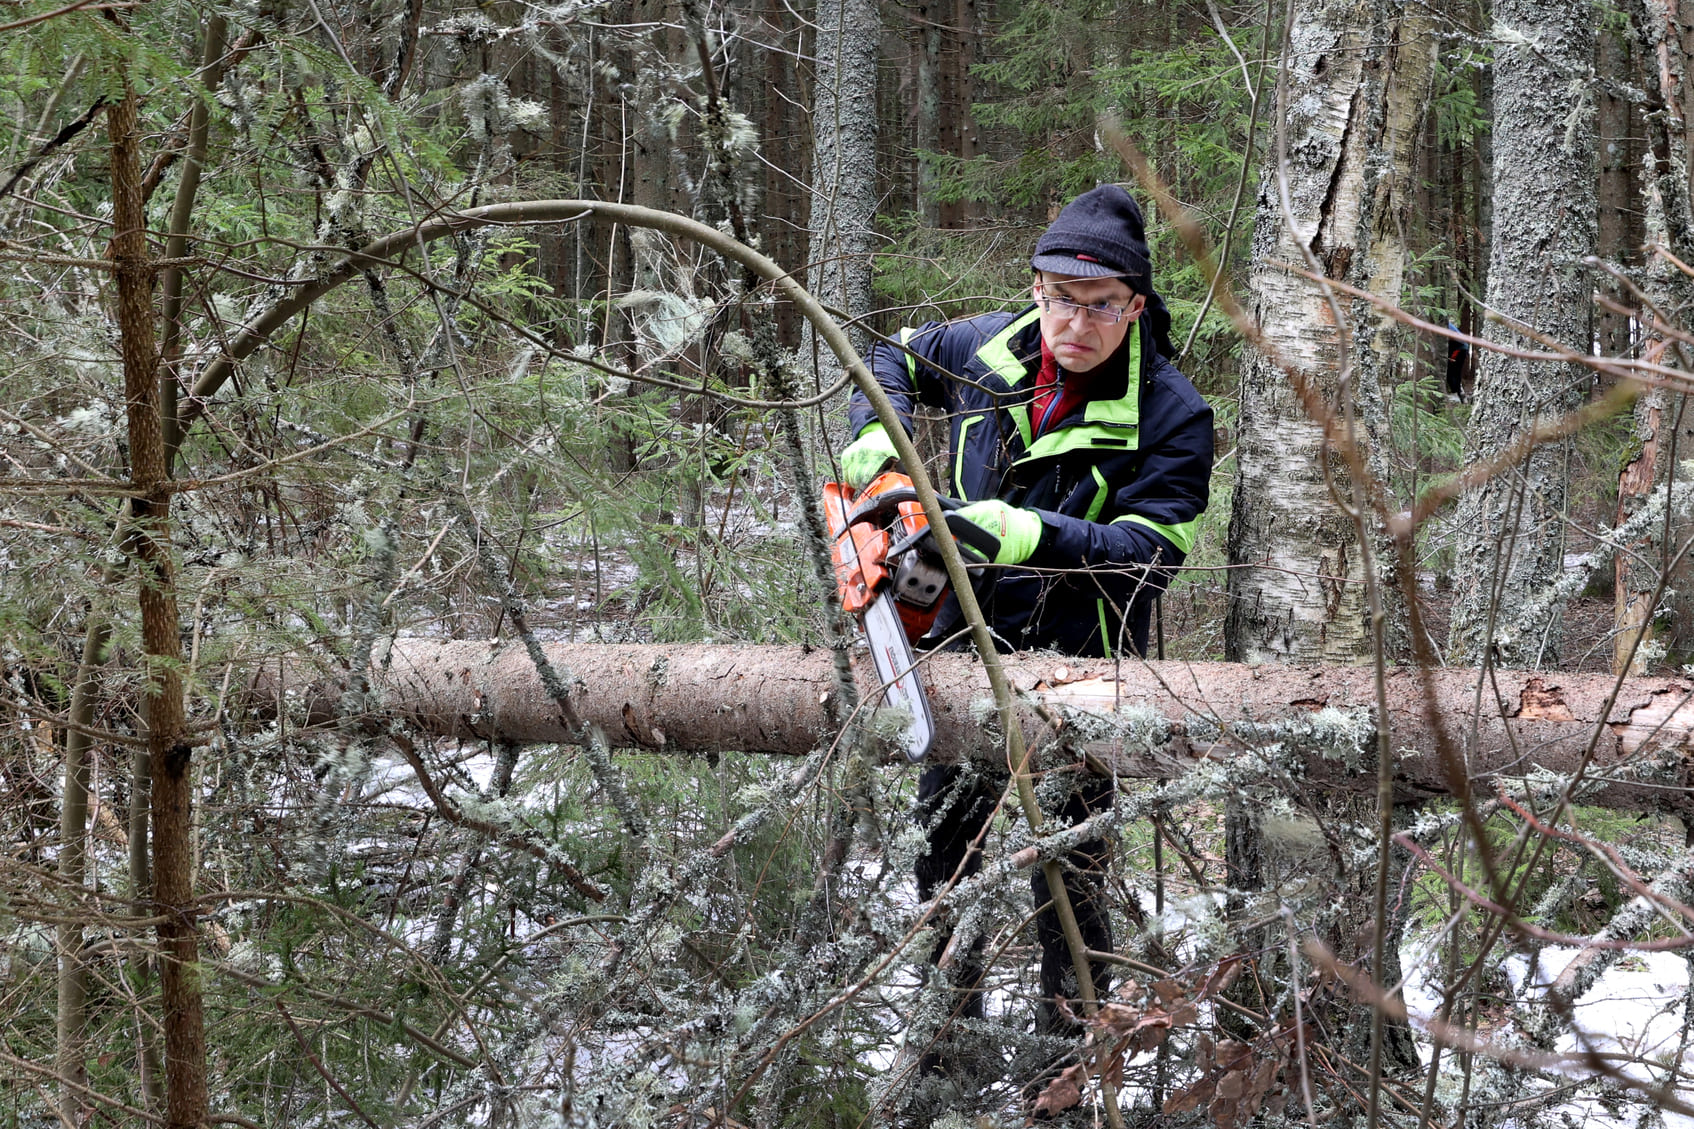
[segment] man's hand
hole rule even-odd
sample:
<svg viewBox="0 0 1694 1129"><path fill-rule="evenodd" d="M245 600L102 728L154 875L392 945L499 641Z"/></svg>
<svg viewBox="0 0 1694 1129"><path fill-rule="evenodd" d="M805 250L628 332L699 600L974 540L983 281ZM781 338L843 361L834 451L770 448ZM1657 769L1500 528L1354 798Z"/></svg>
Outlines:
<svg viewBox="0 0 1694 1129"><path fill-rule="evenodd" d="M892 461L897 460L897 452L883 425L879 423L871 423L862 431L857 439L842 451L839 460L846 483L855 491L863 489Z"/></svg>
<svg viewBox="0 0 1694 1129"><path fill-rule="evenodd" d="M985 500L963 506L956 513L996 537L999 542L999 551L991 563L1002 565L1017 565L1028 560L1040 543L1043 527L1042 519L1035 511L1014 507L1000 500Z"/></svg>

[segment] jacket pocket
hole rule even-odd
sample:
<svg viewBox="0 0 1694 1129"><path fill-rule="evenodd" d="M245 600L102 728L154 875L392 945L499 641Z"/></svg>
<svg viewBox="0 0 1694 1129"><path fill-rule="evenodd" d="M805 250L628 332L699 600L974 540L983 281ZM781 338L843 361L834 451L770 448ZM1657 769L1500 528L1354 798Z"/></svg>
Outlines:
<svg viewBox="0 0 1694 1129"><path fill-rule="evenodd" d="M954 497L962 501L973 500L966 490L963 480L963 474L966 464L966 458L968 450L968 435L972 427L983 422L986 416L980 414L967 417L960 422L958 434L954 443L955 461L953 472L953 483Z"/></svg>

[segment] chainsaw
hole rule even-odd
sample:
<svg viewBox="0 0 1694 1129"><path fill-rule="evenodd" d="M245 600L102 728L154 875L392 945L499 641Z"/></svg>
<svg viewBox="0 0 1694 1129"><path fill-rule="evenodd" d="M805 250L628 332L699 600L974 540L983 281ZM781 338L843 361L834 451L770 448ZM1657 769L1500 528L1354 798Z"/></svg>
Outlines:
<svg viewBox="0 0 1694 1129"><path fill-rule="evenodd" d="M934 719L911 644L929 631L949 589L947 575L910 477L896 471L885 471L857 493L843 483L825 483L822 494L842 608L856 617L870 647L883 706L909 716L899 741L909 762L924 760L934 738ZM998 554L998 540L973 522L948 515L948 532L991 560ZM962 503L941 497L943 510L957 510Z"/></svg>

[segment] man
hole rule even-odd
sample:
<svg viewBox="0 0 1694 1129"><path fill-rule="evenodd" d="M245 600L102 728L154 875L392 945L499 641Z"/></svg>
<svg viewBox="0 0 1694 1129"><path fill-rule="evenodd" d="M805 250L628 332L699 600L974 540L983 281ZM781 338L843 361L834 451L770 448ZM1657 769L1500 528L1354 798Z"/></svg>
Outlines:
<svg viewBox="0 0 1694 1129"><path fill-rule="evenodd" d="M1170 360L1169 313L1152 285L1143 216L1123 188L1105 184L1071 201L1036 243L1031 307L901 331L899 348L878 346L871 367L908 428L917 401L941 409L949 420L949 471L942 491L968 503L961 512L1000 539L994 568L979 571L975 587L986 618L1005 650L1051 649L1078 656L1106 658L1146 652L1152 603L1192 546L1197 518L1207 505L1213 449L1212 411ZM917 804L929 844L916 866L920 894L926 900L954 877L977 872L981 834L1004 789L1005 771L935 765L921 774ZM1077 997L1072 960L1039 867L1033 880L1041 952L1042 1028L1058 1029L1055 996ZM1071 853L1066 888L1089 949L1111 950L1111 929L1100 888L1108 847L1096 838ZM849 411L856 438L841 454L842 474L857 489L894 458L893 444L862 394L854 396ZM1112 803L1112 780L1083 778L1055 816L1070 826ZM959 1014L982 1016L980 942L961 963L954 980L969 990ZM950 597L926 639L932 647L960 637L960 609ZM1092 967L1097 996L1110 987L1106 968Z"/></svg>

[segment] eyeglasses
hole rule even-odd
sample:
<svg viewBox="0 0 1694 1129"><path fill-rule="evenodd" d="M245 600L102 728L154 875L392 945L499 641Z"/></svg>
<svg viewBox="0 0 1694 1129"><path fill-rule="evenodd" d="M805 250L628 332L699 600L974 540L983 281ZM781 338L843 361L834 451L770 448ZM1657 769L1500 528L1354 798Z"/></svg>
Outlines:
<svg viewBox="0 0 1694 1129"><path fill-rule="evenodd" d="M1043 290L1037 300L1044 312L1054 314L1067 321L1080 311L1090 320L1102 324L1116 324L1128 313L1129 307L1105 302L1083 304L1066 297L1046 294Z"/></svg>

